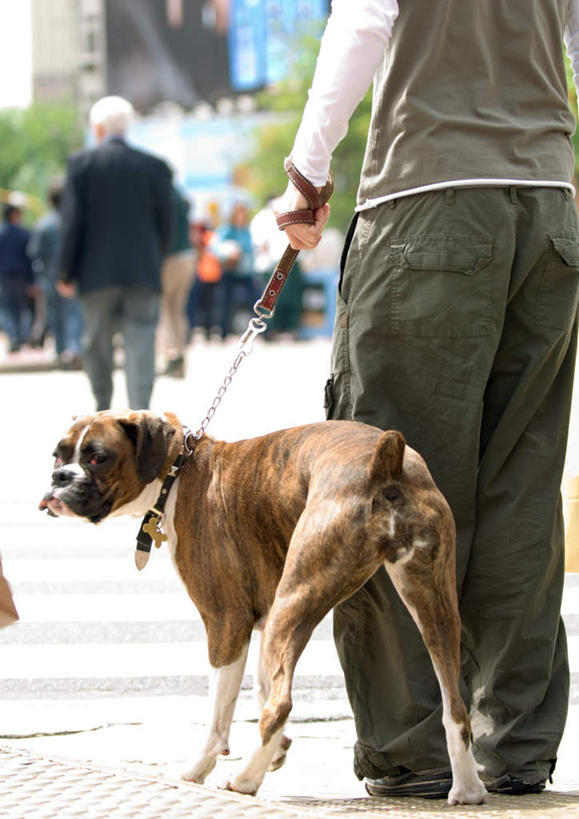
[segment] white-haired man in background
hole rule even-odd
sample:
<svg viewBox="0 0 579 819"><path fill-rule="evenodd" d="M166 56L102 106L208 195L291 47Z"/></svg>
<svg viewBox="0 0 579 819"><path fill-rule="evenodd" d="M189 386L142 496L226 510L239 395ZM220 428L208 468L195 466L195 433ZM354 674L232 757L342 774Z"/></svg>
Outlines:
<svg viewBox="0 0 579 819"><path fill-rule="evenodd" d="M110 96L98 101L91 109L89 119L97 143L96 147L81 151L69 157L62 212L63 224L59 292L63 295L79 294L84 314L84 364L96 400L97 410L109 409L112 400L113 336L118 330L123 334L128 397L131 409L148 409L155 377L155 333L158 321L161 289L161 266L169 244L171 225L171 172L167 164L160 159L128 145L125 138L134 117L133 106L122 97Z"/></svg>

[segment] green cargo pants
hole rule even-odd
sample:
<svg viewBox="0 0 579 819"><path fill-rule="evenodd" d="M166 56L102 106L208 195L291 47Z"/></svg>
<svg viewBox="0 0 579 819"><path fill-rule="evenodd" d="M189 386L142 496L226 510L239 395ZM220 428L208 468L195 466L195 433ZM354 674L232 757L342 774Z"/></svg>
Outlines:
<svg viewBox="0 0 579 819"><path fill-rule="evenodd" d="M344 250L332 355L332 376L326 388L327 417L352 419L385 428L397 428L423 457L452 508L457 524L457 574L463 630L463 691L473 719L475 757L492 779L510 773L532 783L550 776L567 715L569 679L565 632L559 615L565 564L560 488L566 446L575 358L579 254L577 213L570 193L556 188L521 188L451 189L406 197L359 214L353 224ZM359 778L396 773L400 765L415 771L448 770L449 764L442 726L440 696L430 661L415 627L382 569L354 596L337 607L334 614L334 634L358 731L354 767Z"/></svg>

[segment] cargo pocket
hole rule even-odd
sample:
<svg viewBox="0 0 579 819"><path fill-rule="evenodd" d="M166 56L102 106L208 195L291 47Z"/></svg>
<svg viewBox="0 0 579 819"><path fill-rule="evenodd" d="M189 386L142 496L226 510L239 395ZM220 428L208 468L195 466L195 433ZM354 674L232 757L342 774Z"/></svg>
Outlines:
<svg viewBox="0 0 579 819"><path fill-rule="evenodd" d="M542 274L537 303L537 324L543 328L558 330L569 330L574 323L577 313L579 278L579 244L576 237L551 236L546 265Z"/></svg>
<svg viewBox="0 0 579 819"><path fill-rule="evenodd" d="M479 337L491 335L492 293L492 274L489 266L492 259L492 240L478 236L421 235L391 240L389 254L389 304L385 305L385 317L388 332L393 335L441 338Z"/></svg>

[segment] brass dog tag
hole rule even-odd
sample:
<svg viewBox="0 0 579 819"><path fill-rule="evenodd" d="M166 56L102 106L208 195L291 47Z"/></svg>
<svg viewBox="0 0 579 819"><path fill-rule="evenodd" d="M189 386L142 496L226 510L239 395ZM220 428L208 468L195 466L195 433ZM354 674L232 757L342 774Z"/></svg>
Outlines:
<svg viewBox="0 0 579 819"><path fill-rule="evenodd" d="M149 559L151 546L152 541L158 549L162 543L168 539L160 528L161 518L155 514L149 513L142 524L137 539L137 547L135 553L135 565L140 572L146 565Z"/></svg>
<svg viewBox="0 0 579 819"><path fill-rule="evenodd" d="M143 531L149 535L153 540L156 548L160 548L162 543L168 539L165 533L161 531L159 527L160 519L153 516L143 527Z"/></svg>

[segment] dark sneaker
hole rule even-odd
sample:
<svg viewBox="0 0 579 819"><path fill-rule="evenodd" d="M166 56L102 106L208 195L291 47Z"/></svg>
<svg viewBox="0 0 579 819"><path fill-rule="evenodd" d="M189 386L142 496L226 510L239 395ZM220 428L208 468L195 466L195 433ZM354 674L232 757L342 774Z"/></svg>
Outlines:
<svg viewBox="0 0 579 819"><path fill-rule="evenodd" d="M386 796L399 797L406 796L436 799L446 798L452 786L452 775L450 771L430 774L417 774L401 766L400 769L401 773L397 775L387 776L377 779L366 778L364 782L367 792L372 796Z"/></svg>
<svg viewBox="0 0 579 819"><path fill-rule="evenodd" d="M496 793L508 795L515 795L534 794L542 792L545 788L546 784L546 780L542 780L535 783L528 783L510 774L500 779L489 782L483 781L488 791L492 793Z"/></svg>

